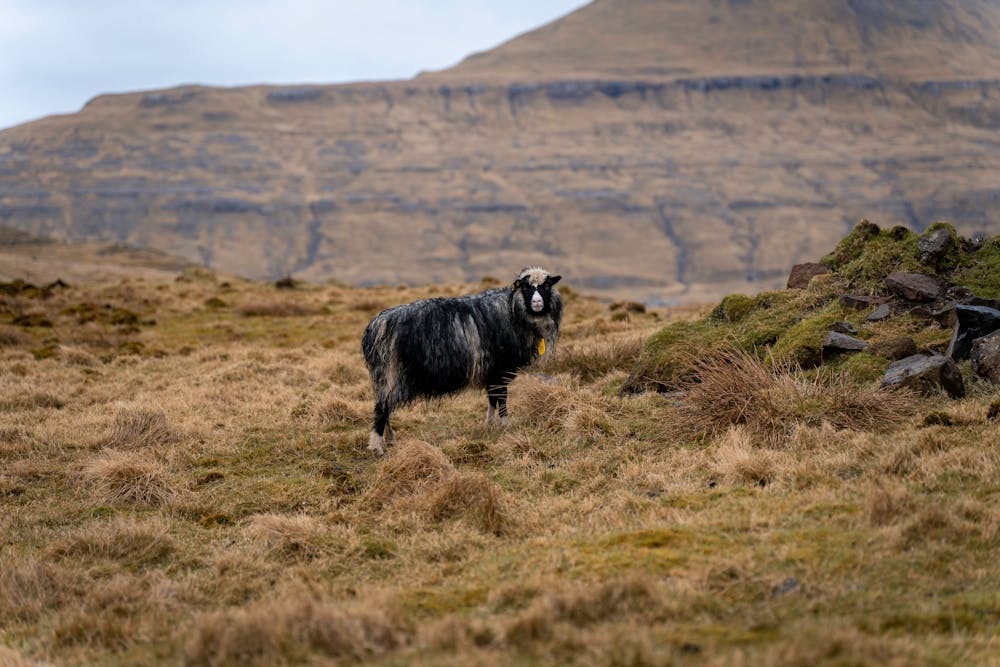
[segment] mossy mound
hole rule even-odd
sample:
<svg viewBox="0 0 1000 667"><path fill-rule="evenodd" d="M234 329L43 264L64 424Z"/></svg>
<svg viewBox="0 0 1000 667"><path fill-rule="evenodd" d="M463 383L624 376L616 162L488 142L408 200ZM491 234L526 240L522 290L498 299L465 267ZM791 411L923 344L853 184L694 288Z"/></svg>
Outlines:
<svg viewBox="0 0 1000 667"><path fill-rule="evenodd" d="M867 352L824 356L823 342L832 324L842 321L854 324L864 339L873 343L901 336L913 336L926 350L945 345L951 332L937 323L903 315L878 323L866 321L867 312L848 309L837 300L843 293L888 294L884 278L892 272L907 271L937 276L950 285L965 285L981 298L1000 298L1000 235L978 244L959 237L952 225L936 222L921 235L899 226L884 230L864 219L821 261L831 268L831 273L813 279L806 290L794 289L755 295L732 294L724 298L704 320L673 322L647 340L638 363L621 390L626 393L650 390L667 391L679 388L692 378L696 360L713 351L729 347L749 352L771 363L791 364L806 368L832 364L861 384L880 379L889 361Z"/></svg>

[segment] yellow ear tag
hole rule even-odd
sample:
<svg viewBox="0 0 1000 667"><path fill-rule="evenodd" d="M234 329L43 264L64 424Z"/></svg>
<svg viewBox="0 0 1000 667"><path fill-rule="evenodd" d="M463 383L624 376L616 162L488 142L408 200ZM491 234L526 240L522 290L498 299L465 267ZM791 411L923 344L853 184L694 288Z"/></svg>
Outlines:
<svg viewBox="0 0 1000 667"><path fill-rule="evenodd" d="M545 351L545 341L544 339L540 339L538 343L537 350L538 354L540 355L544 355Z"/></svg>

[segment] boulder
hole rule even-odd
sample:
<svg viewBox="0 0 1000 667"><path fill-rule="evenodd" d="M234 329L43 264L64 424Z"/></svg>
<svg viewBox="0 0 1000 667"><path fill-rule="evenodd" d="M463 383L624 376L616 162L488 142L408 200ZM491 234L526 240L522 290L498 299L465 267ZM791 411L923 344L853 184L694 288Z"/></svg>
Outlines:
<svg viewBox="0 0 1000 667"><path fill-rule="evenodd" d="M968 358L974 340L990 334L1000 329L1000 310L995 309L984 306L956 305L955 310L956 320L953 335L947 349L946 354L954 360L960 360Z"/></svg>
<svg viewBox="0 0 1000 667"><path fill-rule="evenodd" d="M915 341L909 337L899 337L873 343L868 350L871 354L878 355L893 361L899 360L917 354L918 350Z"/></svg>
<svg viewBox="0 0 1000 667"><path fill-rule="evenodd" d="M827 273L831 270L824 264L812 262L807 262L794 265L791 270L787 283L787 288L792 289L802 289L806 288L813 277Z"/></svg>
<svg viewBox="0 0 1000 667"><path fill-rule="evenodd" d="M832 332L837 332L843 334L854 335L858 333L857 328L852 323L844 321L836 322L830 325L828 330Z"/></svg>
<svg viewBox="0 0 1000 667"><path fill-rule="evenodd" d="M946 228L939 228L931 232L927 232L918 239L918 249L921 255L921 260L926 263L933 263L942 258L949 248L950 243L953 237L951 231Z"/></svg>
<svg viewBox="0 0 1000 667"><path fill-rule="evenodd" d="M836 352L843 351L861 351L869 348L869 344L865 341L837 331L829 331L823 342L823 347L824 351L832 351Z"/></svg>
<svg viewBox="0 0 1000 667"><path fill-rule="evenodd" d="M917 273L907 272L894 272L885 277L885 284L890 291L910 301L932 301L940 296L944 291L944 287L938 278Z"/></svg>
<svg viewBox="0 0 1000 667"><path fill-rule="evenodd" d="M965 394L965 389L961 374L955 362L948 356L916 354L899 360L890 365L883 378L882 387L907 387L925 394L933 394L939 389L943 389L953 398L962 398Z"/></svg>
<svg viewBox="0 0 1000 667"><path fill-rule="evenodd" d="M889 303L890 299L882 296L854 295L841 295L838 301L845 307L857 310L864 310L868 308L878 306Z"/></svg>
<svg viewBox="0 0 1000 667"><path fill-rule="evenodd" d="M978 375L987 379L996 384L1000 384L1000 329L986 336L978 338L971 343L970 358L973 371Z"/></svg>
<svg viewBox="0 0 1000 667"><path fill-rule="evenodd" d="M892 309L890 303L883 303L875 308L866 318L868 321L875 322L881 321L889 318L892 314Z"/></svg>

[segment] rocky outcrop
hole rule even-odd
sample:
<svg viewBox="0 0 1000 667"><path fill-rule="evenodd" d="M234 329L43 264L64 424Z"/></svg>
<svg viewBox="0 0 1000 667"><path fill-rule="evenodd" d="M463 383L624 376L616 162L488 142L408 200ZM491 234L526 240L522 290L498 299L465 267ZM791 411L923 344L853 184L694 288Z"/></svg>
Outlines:
<svg viewBox="0 0 1000 667"><path fill-rule="evenodd" d="M988 335L975 339L972 344L970 354L971 365L974 372L978 375L989 380L995 384L1000 384L1000 329Z"/></svg>
<svg viewBox="0 0 1000 667"><path fill-rule="evenodd" d="M813 277L829 273L829 269L825 264L814 262L798 263L792 267L786 284L786 288L793 289L802 289L806 288Z"/></svg>
<svg viewBox="0 0 1000 667"><path fill-rule="evenodd" d="M911 272L893 272L885 278L886 286L890 292L910 301L927 302L937 299L944 291L941 281L937 277Z"/></svg>
<svg viewBox="0 0 1000 667"><path fill-rule="evenodd" d="M957 320L952 338L949 344L946 354L953 359L958 360L968 359L972 347L975 340L1000 329L1000 310L981 306L958 305L955 309Z"/></svg>
<svg viewBox="0 0 1000 667"><path fill-rule="evenodd" d="M882 387L906 387L924 394L933 394L941 390L946 391L951 398L959 398L965 396L965 386L960 372L954 361L947 356L918 354L901 359L893 363L886 372L882 382Z"/></svg>

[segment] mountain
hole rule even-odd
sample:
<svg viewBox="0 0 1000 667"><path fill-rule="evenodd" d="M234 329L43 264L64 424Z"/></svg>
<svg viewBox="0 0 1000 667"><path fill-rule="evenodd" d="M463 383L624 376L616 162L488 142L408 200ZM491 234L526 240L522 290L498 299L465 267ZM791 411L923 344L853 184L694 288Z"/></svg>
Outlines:
<svg viewBox="0 0 1000 667"><path fill-rule="evenodd" d="M195 86L97 97L76 114L48 118L0 132L0 225L71 241L109 241L154 248L222 270L254 277L334 278L351 284L451 282L512 275L526 264L545 264L582 289L651 302L690 301L781 286L791 264L825 255L860 217L921 230L937 219L950 221L965 235L1000 233L1000 3L981 0L878 2L874 0L597 0L568 16L442 71L424 73L411 80L334 85L213 88Z"/></svg>

